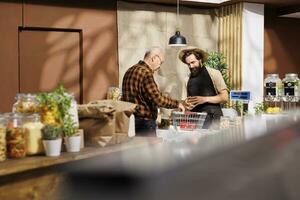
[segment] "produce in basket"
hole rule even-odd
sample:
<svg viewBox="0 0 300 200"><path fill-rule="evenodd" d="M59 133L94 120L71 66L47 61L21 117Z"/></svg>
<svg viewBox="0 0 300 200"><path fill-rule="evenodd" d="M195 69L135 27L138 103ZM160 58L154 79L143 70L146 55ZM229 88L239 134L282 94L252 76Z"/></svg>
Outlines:
<svg viewBox="0 0 300 200"><path fill-rule="evenodd" d="M182 129L186 129L191 130L196 129L196 124L194 123L182 121L181 123L180 121L180 128Z"/></svg>

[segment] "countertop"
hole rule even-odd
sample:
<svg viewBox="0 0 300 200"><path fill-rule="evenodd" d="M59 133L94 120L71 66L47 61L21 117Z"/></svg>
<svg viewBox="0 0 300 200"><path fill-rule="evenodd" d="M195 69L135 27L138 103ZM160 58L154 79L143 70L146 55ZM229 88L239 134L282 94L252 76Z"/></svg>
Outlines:
<svg viewBox="0 0 300 200"><path fill-rule="evenodd" d="M33 156L29 156L24 158L16 159L10 159L0 162L0 176L3 176L35 169L57 165L71 162L95 157L100 156L108 155L117 152L125 151L129 149L133 149L147 146L155 144L161 142L160 138L140 137L134 137L129 141L124 143L106 147L87 147L83 148L80 152L76 153L72 153L62 152L60 156L56 157L47 157L43 155Z"/></svg>

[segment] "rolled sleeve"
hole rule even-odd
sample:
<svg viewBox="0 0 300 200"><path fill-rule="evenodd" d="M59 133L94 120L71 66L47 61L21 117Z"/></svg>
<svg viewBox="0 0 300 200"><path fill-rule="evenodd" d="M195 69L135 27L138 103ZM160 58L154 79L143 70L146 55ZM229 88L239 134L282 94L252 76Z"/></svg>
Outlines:
<svg viewBox="0 0 300 200"><path fill-rule="evenodd" d="M215 71L215 75L216 77L215 82L215 86L218 92L222 91L223 90L227 90L228 92L228 89L226 85L222 75L220 71Z"/></svg>

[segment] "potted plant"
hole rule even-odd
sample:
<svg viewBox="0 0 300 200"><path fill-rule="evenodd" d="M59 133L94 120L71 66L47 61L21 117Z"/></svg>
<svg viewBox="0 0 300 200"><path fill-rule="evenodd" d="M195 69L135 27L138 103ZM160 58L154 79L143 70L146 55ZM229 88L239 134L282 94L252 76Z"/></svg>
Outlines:
<svg viewBox="0 0 300 200"><path fill-rule="evenodd" d="M79 134L78 130L79 130L77 125L74 122L70 116L66 116L64 120L62 130L63 128L64 139L66 147L67 152L78 152L80 151L81 137Z"/></svg>
<svg viewBox="0 0 300 200"><path fill-rule="evenodd" d="M213 68L219 70L221 73L227 87L229 91L231 90L230 81L229 82L228 71L228 64L226 63L226 59L224 55L222 53L216 52L209 52L207 60L204 64L207 67Z"/></svg>
<svg viewBox="0 0 300 200"><path fill-rule="evenodd" d="M44 126L42 130L42 135L43 143L46 154L46 156L59 156L61 151L61 147L62 141L61 137L62 135L62 128L54 125L47 124L49 125Z"/></svg>
<svg viewBox="0 0 300 200"><path fill-rule="evenodd" d="M43 123L48 124L54 125L62 127L62 131L65 138L65 142L68 152L78 152L80 149L80 143L81 137L78 133L78 119L76 124L75 114L71 112L72 107L73 99L72 95L68 94L66 90L63 85L59 85L53 92L47 93L41 93L37 96L40 103L42 118ZM79 149L77 146L79 142Z"/></svg>

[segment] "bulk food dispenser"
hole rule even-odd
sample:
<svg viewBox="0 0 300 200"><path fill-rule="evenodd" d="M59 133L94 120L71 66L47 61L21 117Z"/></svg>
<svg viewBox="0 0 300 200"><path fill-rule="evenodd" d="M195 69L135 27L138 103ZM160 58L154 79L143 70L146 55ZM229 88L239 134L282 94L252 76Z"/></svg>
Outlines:
<svg viewBox="0 0 300 200"><path fill-rule="evenodd" d="M283 84L283 99L284 109L287 110L292 110L297 108L298 106L299 108L300 91L298 74L292 73L288 74L286 74L284 79L282 80Z"/></svg>
<svg viewBox="0 0 300 200"><path fill-rule="evenodd" d="M264 100L268 108L271 107L275 109L281 110L282 108L282 82L278 74L267 74L267 75L264 81Z"/></svg>

